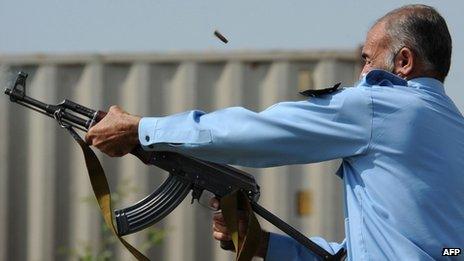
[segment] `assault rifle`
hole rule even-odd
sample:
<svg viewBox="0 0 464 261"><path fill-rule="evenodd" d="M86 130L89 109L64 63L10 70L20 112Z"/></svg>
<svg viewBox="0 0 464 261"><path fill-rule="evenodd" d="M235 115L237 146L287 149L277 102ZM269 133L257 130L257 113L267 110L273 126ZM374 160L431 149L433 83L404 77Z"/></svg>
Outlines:
<svg viewBox="0 0 464 261"><path fill-rule="evenodd" d="M172 152L147 152L139 146L130 152L146 164L154 165L168 172L169 176L162 185L151 194L133 205L122 209L115 210L117 233L121 236L134 233L152 225L166 216L176 208L192 190L192 202L199 199L204 190L213 193L217 198L221 198L237 190L241 190L249 199L254 212L296 240L311 251L325 260L339 260L345 256L343 248L338 254L332 255L276 216L257 203L260 195L260 189L252 175L233 167L197 159L186 155ZM4 94L9 95L10 101L24 106L55 119L63 127L72 127L85 132L104 117L107 113L88 108L67 99L56 105L47 104L30 97L26 95L26 80L28 75L23 72L19 72L12 89L7 88ZM222 248L226 248L222 243Z"/></svg>

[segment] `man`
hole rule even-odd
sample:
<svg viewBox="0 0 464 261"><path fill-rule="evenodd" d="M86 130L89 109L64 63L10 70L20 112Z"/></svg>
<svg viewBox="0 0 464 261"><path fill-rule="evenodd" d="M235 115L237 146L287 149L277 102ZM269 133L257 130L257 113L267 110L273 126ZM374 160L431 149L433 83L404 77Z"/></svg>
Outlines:
<svg viewBox="0 0 464 261"><path fill-rule="evenodd" d="M445 21L432 7L421 5L408 5L392 11L377 21L367 34L362 56L365 61L360 80L356 87L298 102L281 102L257 114L242 108L229 108L206 114L197 110L160 118L138 118L112 106L107 116L88 133L87 141L111 156L123 156L139 143L147 150L170 150L189 154L202 159L223 163L260 167L318 162L338 158L344 159L337 175L343 178L345 187L346 240L340 244L327 242L320 238L312 238L329 252L335 253L342 247L347 250L349 260L429 260L441 258L443 247L464 247L464 118L444 91L443 83L450 67L451 51L451 38ZM292 239L284 236L263 232L259 254L267 260L313 260L315 256ZM229 240L230 236L220 215L215 215L213 225L216 240Z"/></svg>

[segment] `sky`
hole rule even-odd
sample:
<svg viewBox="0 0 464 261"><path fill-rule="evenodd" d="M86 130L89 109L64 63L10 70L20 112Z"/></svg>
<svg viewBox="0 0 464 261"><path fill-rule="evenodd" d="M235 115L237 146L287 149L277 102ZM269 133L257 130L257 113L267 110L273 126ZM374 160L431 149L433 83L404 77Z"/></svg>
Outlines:
<svg viewBox="0 0 464 261"><path fill-rule="evenodd" d="M226 1L212 0L168 1L146 0L39 0L0 0L0 54L10 54L61 53L65 54L86 53L119 53L209 51L222 52L242 50L255 51L284 50L300 50L355 49L361 45L369 28L375 20L390 10L406 4L417 3L427 4L435 7L446 18L453 40L452 68L445 84L447 92L453 99L463 113L464 111L464 73L464 50L458 47L464 45L464 1L432 1L412 2L396 0L386 1L348 0L344 1L276 0L242 0ZM227 45L212 36L215 29L223 33L230 41Z"/></svg>

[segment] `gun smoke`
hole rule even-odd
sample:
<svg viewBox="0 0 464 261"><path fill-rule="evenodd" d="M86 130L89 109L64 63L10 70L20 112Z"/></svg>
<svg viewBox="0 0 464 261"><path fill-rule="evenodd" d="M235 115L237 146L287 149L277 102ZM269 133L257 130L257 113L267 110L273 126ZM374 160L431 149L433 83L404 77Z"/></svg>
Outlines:
<svg viewBox="0 0 464 261"><path fill-rule="evenodd" d="M13 83L15 78L15 74L9 70L7 66L3 65L0 65L0 88L4 89L8 87L11 87Z"/></svg>

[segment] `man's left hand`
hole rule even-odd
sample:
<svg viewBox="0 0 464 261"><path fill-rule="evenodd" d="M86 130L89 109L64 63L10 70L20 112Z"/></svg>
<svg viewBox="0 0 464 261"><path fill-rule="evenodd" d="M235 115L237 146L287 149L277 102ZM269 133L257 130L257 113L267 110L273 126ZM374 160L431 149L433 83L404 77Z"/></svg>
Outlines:
<svg viewBox="0 0 464 261"><path fill-rule="evenodd" d="M99 122L89 130L85 138L86 142L90 145L93 145L104 153L112 157L121 157L132 151L137 144L139 144L138 135L138 126L140 119L140 117L129 114L117 106L111 106L106 116Z"/></svg>

